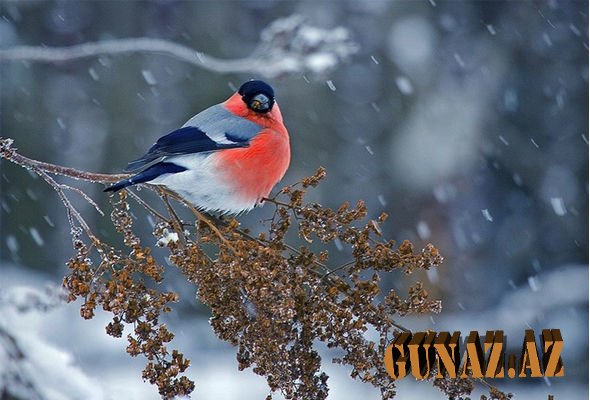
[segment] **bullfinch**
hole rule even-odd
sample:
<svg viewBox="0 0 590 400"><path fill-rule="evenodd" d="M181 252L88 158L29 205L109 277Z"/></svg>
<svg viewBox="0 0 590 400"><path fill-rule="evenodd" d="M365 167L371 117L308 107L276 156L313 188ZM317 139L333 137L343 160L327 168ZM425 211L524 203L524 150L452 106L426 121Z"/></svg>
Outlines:
<svg viewBox="0 0 590 400"><path fill-rule="evenodd" d="M129 163L124 171L135 174L129 178L116 182L104 190L113 192L140 183L162 185L182 196L203 211L236 214L250 210L268 195L277 182L282 179L289 165L290 159L289 136L271 86L261 80L251 80L242 84L238 91L222 103L210 107L191 118L180 128L162 137L141 157Z"/></svg>

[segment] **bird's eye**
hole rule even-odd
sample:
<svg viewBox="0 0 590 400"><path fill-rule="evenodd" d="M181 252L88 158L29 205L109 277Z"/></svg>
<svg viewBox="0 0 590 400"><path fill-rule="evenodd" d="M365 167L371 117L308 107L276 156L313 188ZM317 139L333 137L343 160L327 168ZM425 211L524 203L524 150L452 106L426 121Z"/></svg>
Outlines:
<svg viewBox="0 0 590 400"><path fill-rule="evenodd" d="M266 95L262 94L258 94L251 99L249 103L249 107L253 110L259 112L264 112L269 111L271 104L270 100Z"/></svg>

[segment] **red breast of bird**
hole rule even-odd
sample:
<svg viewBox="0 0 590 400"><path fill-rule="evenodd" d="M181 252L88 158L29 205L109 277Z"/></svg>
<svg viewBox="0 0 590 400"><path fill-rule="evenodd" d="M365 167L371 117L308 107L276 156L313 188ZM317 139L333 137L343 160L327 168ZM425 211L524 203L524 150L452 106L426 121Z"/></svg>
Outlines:
<svg viewBox="0 0 590 400"><path fill-rule="evenodd" d="M236 194L255 203L268 196L272 189L283 177L288 168L290 161L290 148L288 131L284 125L279 105L275 103L271 111L263 114L257 113L247 107L238 92L223 103L224 107L233 114L246 119L260 126L261 130L250 142L248 147L225 150L214 154L221 180L235 189Z"/></svg>

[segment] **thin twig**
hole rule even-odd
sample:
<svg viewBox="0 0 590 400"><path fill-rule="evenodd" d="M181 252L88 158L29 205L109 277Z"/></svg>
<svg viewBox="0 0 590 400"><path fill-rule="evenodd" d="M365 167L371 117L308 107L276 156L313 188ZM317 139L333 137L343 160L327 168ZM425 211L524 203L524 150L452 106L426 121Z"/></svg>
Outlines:
<svg viewBox="0 0 590 400"><path fill-rule="evenodd" d="M89 197L86 193L79 189L65 184L60 184L59 186L63 189L65 189L73 191L77 193L86 200L89 204L93 206L100 215L102 216L106 215L104 213L92 198Z"/></svg>
<svg viewBox="0 0 590 400"><path fill-rule="evenodd" d="M68 219L72 228L76 230L76 226L73 223L72 217L77 221L85 232L92 242L97 242L99 241L96 237L92 232L89 226L83 218L71 203L67 197L58 183L49 175L45 171L35 168L33 168L36 174L43 178L57 193L65 207L68 215Z"/></svg>
<svg viewBox="0 0 590 400"><path fill-rule="evenodd" d="M411 333L411 330L393 321L391 321L391 325L399 329L404 332Z"/></svg>
<svg viewBox="0 0 590 400"><path fill-rule="evenodd" d="M478 381L489 389L491 393L492 392L494 391L496 392L503 393L503 392L493 385L488 382L483 378L476 378L470 377L470 379L474 381Z"/></svg>
<svg viewBox="0 0 590 400"><path fill-rule="evenodd" d="M160 213L157 211L152 207L145 201L135 193L131 190L127 190L127 194L131 197L139 204L149 212L156 217L160 219L164 222L166 222L170 223L170 221Z"/></svg>
<svg viewBox="0 0 590 400"><path fill-rule="evenodd" d="M356 261L357 260L352 260L342 265L331 270L325 274L322 278L322 279L326 278L332 274L354 264Z"/></svg>
<svg viewBox="0 0 590 400"><path fill-rule="evenodd" d="M184 236L183 222L179 217L169 202L167 192L162 188L158 186L158 192L162 201L163 201L167 208L169 215L171 219L171 224L177 232L181 244L184 248L186 246L186 242Z"/></svg>
<svg viewBox="0 0 590 400"><path fill-rule="evenodd" d="M273 197L271 198L263 198L262 201L272 203L278 206L282 206L288 208L293 208L295 207L291 204L290 204L277 200Z"/></svg>

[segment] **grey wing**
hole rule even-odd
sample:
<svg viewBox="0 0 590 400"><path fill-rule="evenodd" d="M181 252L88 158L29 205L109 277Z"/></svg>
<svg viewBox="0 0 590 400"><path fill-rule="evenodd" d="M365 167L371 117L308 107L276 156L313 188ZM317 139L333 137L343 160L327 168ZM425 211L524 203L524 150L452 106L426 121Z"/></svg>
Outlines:
<svg viewBox="0 0 590 400"><path fill-rule="evenodd" d="M261 126L231 113L221 105L215 105L194 116L181 128L162 137L150 148L146 154L128 164L125 171L133 172L145 169L167 159L171 156L185 154L210 152L229 148L248 147L250 139L254 137L262 128Z"/></svg>
<svg viewBox="0 0 590 400"><path fill-rule="evenodd" d="M196 127L206 132L209 137L219 143L243 142L248 141L258 134L263 127L242 117L234 115L221 104L217 104L207 109L196 115L186 122L182 127Z"/></svg>

